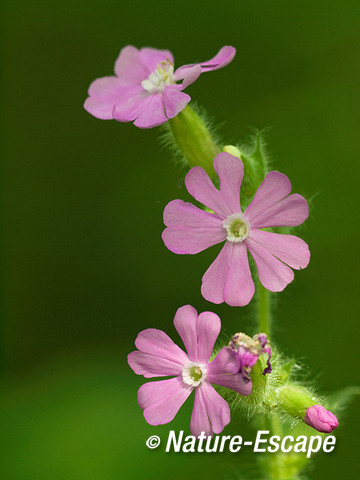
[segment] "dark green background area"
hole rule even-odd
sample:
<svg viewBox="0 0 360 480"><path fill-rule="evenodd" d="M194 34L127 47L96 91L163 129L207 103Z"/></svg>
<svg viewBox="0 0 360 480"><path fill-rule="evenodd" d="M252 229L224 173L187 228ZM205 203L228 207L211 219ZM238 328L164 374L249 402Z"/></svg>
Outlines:
<svg viewBox="0 0 360 480"><path fill-rule="evenodd" d="M4 480L112 480L212 478L234 478L234 461L243 473L254 460L252 455L167 455L162 448L150 452L144 445L148 435L159 434L164 441L170 428L189 430L190 400L172 424L160 427L146 425L136 401L136 389L144 382L127 367L126 358L139 331L148 327L163 328L175 341L179 340L171 322L177 308L189 302L200 311L211 310L221 315L224 341L237 330L254 333L249 310L209 304L199 296L202 275L219 250L218 246L193 257L170 254L161 241L163 207L173 198L189 198L183 187L184 171L172 164L168 151L159 148L158 129L143 132L132 125L94 119L82 107L90 81L110 74L120 49L127 44L171 49L177 65L210 59L223 44L237 47L236 60L223 70L203 75L188 91L216 120L223 138L229 143L246 138L250 127L270 128L267 135L274 168L289 175L294 190L312 199L312 215L300 233L312 249L311 263L277 299L276 341L288 355L294 355L310 368L311 378L318 380L323 394L358 382L358 325L359 225L358 216L359 156L360 5L358 1L174 1L65 0L61 2L4 0L2 10L3 80L2 86L3 124L3 355L6 385L4 389L4 444L0 463ZM318 456L311 479L352 479L357 461L358 409L355 401L338 430L338 443L334 454ZM254 438L246 420L234 417L231 426L224 430Z"/></svg>

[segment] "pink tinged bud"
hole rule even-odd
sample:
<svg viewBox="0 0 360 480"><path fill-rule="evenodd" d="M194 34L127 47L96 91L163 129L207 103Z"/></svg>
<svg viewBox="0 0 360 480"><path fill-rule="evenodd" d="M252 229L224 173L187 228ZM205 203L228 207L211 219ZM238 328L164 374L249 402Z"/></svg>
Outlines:
<svg viewBox="0 0 360 480"><path fill-rule="evenodd" d="M338 421L335 415L320 405L315 405L308 408L305 415L304 420L305 423L320 432L326 433L330 433L338 427Z"/></svg>

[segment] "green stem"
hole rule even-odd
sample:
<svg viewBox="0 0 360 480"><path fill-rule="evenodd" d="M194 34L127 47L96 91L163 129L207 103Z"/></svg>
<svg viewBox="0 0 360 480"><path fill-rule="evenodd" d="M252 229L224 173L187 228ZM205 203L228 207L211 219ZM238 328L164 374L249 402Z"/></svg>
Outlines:
<svg viewBox="0 0 360 480"><path fill-rule="evenodd" d="M299 473L303 466L304 461L302 457L292 454L283 453L279 451L275 453L265 453L260 462L263 470L268 480L299 480ZM275 411L272 411L269 421L269 427L270 435L276 435L283 439L285 433L282 422L278 415Z"/></svg>
<svg viewBox="0 0 360 480"><path fill-rule="evenodd" d="M262 284L258 280L257 293L257 300L258 318L259 332L264 333L269 336L271 335L271 303L270 292L262 286Z"/></svg>

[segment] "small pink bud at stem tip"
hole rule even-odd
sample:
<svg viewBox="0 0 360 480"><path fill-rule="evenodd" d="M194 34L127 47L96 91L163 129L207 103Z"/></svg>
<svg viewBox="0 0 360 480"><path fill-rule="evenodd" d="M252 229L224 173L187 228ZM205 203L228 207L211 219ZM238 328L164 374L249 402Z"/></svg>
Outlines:
<svg viewBox="0 0 360 480"><path fill-rule="evenodd" d="M320 432L325 433L330 433L338 427L338 420L334 414L326 409L320 405L315 405L308 408L305 415L304 420L305 423Z"/></svg>

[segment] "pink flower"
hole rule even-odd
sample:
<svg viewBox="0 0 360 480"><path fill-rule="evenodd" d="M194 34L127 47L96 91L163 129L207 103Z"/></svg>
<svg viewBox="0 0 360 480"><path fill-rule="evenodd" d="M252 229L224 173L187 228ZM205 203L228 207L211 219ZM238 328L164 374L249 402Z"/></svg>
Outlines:
<svg viewBox="0 0 360 480"><path fill-rule="evenodd" d="M315 429L320 432L326 433L330 433L338 427L338 421L335 415L320 405L315 405L308 408L305 415L304 422Z"/></svg>
<svg viewBox="0 0 360 480"><path fill-rule="evenodd" d="M148 48L143 48L139 50L133 46L127 46L122 49L118 58L115 63L115 76L102 77L94 81L89 88L89 95L84 104L84 108L95 117L102 119L115 119L122 122L133 122L138 128L151 128L162 124L174 117L183 109L192 98L181 91L198 79L201 73L222 68L232 61L236 52L234 47L224 46L215 57L208 61L196 64L185 65L179 68L174 73L174 60L171 51Z"/></svg>
<svg viewBox="0 0 360 480"><path fill-rule="evenodd" d="M199 435L202 431L209 435L213 433L220 433L230 421L230 411L228 403L221 397L211 385L212 383L229 388L243 395L250 395L252 384L245 381L239 371L239 361L233 351L227 347L223 348L213 360L209 362L215 342L220 331L221 325L219 317L211 312L204 312L199 315L193 307L186 305L177 310L174 320L175 327L183 341L186 348L187 354L176 345L163 331L155 329L148 329L140 332L136 339L135 344L139 351L131 352L128 356L128 363L135 373L148 378L174 375L174 378L147 383L141 386L138 392L138 402L143 411L146 421L152 425L157 425L169 423L195 388L195 398L190 427L193 435Z"/></svg>
<svg viewBox="0 0 360 480"><path fill-rule="evenodd" d="M168 249L177 254L195 254L221 242L226 241L220 253L203 276L201 291L205 299L217 304L224 302L233 306L243 306L248 304L253 296L255 289L249 266L247 251L251 254L257 267L260 281L264 287L273 292L280 292L295 278L292 269L303 269L309 264L310 254L307 244L296 236L273 233L261 230L268 227L301 225L308 216L308 206L306 201L301 195L295 194L290 195L291 184L287 176L276 171L269 172L259 187L251 203L243 214L240 205L240 191L244 168L241 160L227 153L221 153L214 159L214 167L220 179L220 191L216 189L208 176L202 168L194 167L188 173L185 180L187 190L196 200L205 205L214 213L210 213L181 200L174 200L167 205L164 211L164 222L167 227L162 234L163 240Z"/></svg>

